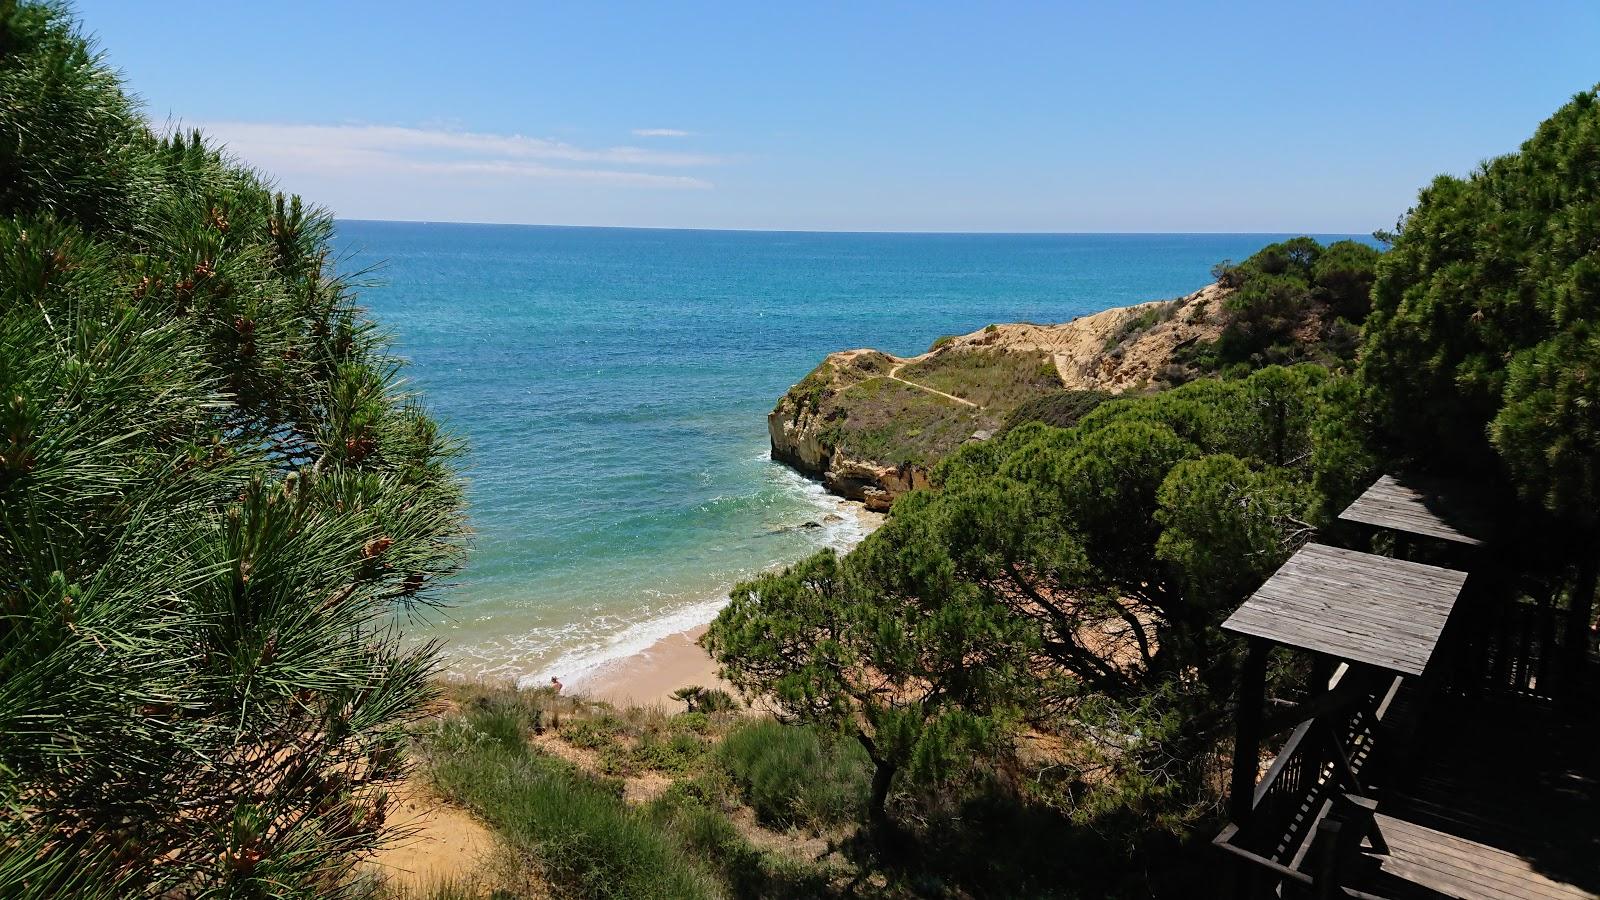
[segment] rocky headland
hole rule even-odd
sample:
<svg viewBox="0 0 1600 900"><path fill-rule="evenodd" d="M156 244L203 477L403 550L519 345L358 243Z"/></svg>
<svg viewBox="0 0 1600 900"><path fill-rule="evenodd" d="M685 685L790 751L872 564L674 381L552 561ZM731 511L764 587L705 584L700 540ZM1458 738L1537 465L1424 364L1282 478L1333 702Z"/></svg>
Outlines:
<svg viewBox="0 0 1600 900"><path fill-rule="evenodd" d="M1110 309L1057 325L995 324L965 335L941 338L924 354L906 359L868 348L834 352L781 398L768 417L772 457L822 481L828 490L882 511L901 493L927 485L934 464L963 443L987 439L1012 424L1030 420L1057 421L1051 411L1072 407L1081 397L1158 389L1188 380L1196 374L1185 350L1216 341L1224 328L1226 288L1213 284L1184 297Z"/></svg>

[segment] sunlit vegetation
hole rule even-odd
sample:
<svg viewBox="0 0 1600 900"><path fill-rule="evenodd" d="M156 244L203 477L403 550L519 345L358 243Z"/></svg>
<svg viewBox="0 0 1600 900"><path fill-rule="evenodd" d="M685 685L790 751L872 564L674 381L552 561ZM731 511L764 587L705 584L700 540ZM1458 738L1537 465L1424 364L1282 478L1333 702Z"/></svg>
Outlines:
<svg viewBox="0 0 1600 900"><path fill-rule="evenodd" d="M979 348L939 352L904 366L897 372L900 378L964 399L979 406L1007 410L1026 400L1061 389L1060 377L1049 354L1041 351L1021 352L1001 352Z"/></svg>
<svg viewBox="0 0 1600 900"><path fill-rule="evenodd" d="M461 560L462 496L452 463L457 447L404 389L400 365L329 260L332 219L222 154L198 134L155 133L58 7L0 2L0 736L0 896L339 896L349 892L352 863L382 843L389 789L405 775L407 728L423 714L437 664L431 647L403 645L392 625L398 611L435 601L436 583Z"/></svg>

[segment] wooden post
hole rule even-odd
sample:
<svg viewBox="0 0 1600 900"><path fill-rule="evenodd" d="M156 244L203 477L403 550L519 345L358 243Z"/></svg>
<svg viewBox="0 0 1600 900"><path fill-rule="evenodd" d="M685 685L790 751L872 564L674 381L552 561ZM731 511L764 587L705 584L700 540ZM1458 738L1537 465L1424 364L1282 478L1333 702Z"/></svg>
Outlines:
<svg viewBox="0 0 1600 900"><path fill-rule="evenodd" d="M1348 832L1346 825L1335 815L1330 814L1320 821L1312 838L1313 844L1311 851L1314 855L1313 870L1313 896L1319 900L1332 900L1340 894L1340 854Z"/></svg>
<svg viewBox="0 0 1600 900"><path fill-rule="evenodd" d="M1567 674L1565 688L1568 692L1567 701L1579 703L1583 687L1582 682L1588 654L1590 634L1589 627L1592 607L1600 574L1597 570L1597 561L1592 542L1585 541L1580 545L1590 550L1581 553L1575 590L1569 601L1568 619L1566 628Z"/></svg>
<svg viewBox="0 0 1600 900"><path fill-rule="evenodd" d="M1310 677L1310 683L1314 690L1313 696L1327 693L1330 688L1329 683L1336 665L1333 658L1324 653L1315 653L1312 663Z"/></svg>
<svg viewBox="0 0 1600 900"><path fill-rule="evenodd" d="M1260 749L1268 644L1260 638L1250 638L1247 656L1241 672L1236 715L1236 738L1234 746L1229 810L1231 820L1242 829L1250 817L1254 804L1254 796L1260 760Z"/></svg>

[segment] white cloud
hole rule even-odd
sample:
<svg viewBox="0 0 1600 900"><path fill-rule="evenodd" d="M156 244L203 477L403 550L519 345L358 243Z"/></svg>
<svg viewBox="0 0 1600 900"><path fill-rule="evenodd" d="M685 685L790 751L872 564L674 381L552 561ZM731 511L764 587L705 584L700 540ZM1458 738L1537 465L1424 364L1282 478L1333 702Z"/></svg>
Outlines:
<svg viewBox="0 0 1600 900"><path fill-rule="evenodd" d="M684 137L689 136L691 132L679 129L663 128L639 128L632 131L635 136L642 137Z"/></svg>
<svg viewBox="0 0 1600 900"><path fill-rule="evenodd" d="M664 173L658 170L716 166L725 160L715 155L663 152L628 146L588 148L549 139L454 130L378 125L306 125L223 121L198 124L200 129L248 163L272 174L451 176L485 176L663 188L711 188L711 182L695 176Z"/></svg>

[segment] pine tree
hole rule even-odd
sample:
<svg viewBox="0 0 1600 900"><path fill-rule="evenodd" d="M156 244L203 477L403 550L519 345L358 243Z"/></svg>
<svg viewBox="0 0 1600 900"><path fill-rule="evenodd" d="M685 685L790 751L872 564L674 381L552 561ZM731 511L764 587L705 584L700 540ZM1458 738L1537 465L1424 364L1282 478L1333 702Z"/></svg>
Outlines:
<svg viewBox="0 0 1600 900"><path fill-rule="evenodd" d="M1514 546L1522 568L1550 580L1567 612L1566 655L1570 672L1581 672L1588 649L1600 576L1600 322L1600 90L1580 93L1550 117L1518 151L1487 162L1467 178L1437 177L1405 216L1378 273L1363 351L1362 375L1386 449L1409 465L1445 471L1521 502L1505 502L1501 542Z"/></svg>
<svg viewBox="0 0 1600 900"><path fill-rule="evenodd" d="M336 896L349 889L350 863L382 840L388 789L404 774L404 727L421 714L436 661L434 647L403 642L397 615L437 600L434 586L460 563L464 530L461 487L451 461L459 449L403 389L399 364L330 261L330 215L272 190L269 183L195 135L156 136L60 7L0 2L0 735L0 895Z"/></svg>
<svg viewBox="0 0 1600 900"><path fill-rule="evenodd" d="M1242 380L1202 380L1156 395L1107 400L1069 429L1025 423L990 441L966 445L936 468L933 488L901 496L884 525L841 560L829 552L738 586L704 640L734 684L761 695L782 717L824 726L861 741L878 768L874 812L881 825L891 778L909 786L937 784L964 758L1005 744L1007 728L1020 723L1080 733L1087 744L1116 737L1108 765L1117 777L1097 779L1092 798L1077 802L1180 824L1205 810L1209 751L1224 736L1226 706L1236 686L1235 649L1216 626L1310 535L1313 523L1347 503L1372 465L1347 419L1351 382L1312 365L1265 368Z"/></svg>

